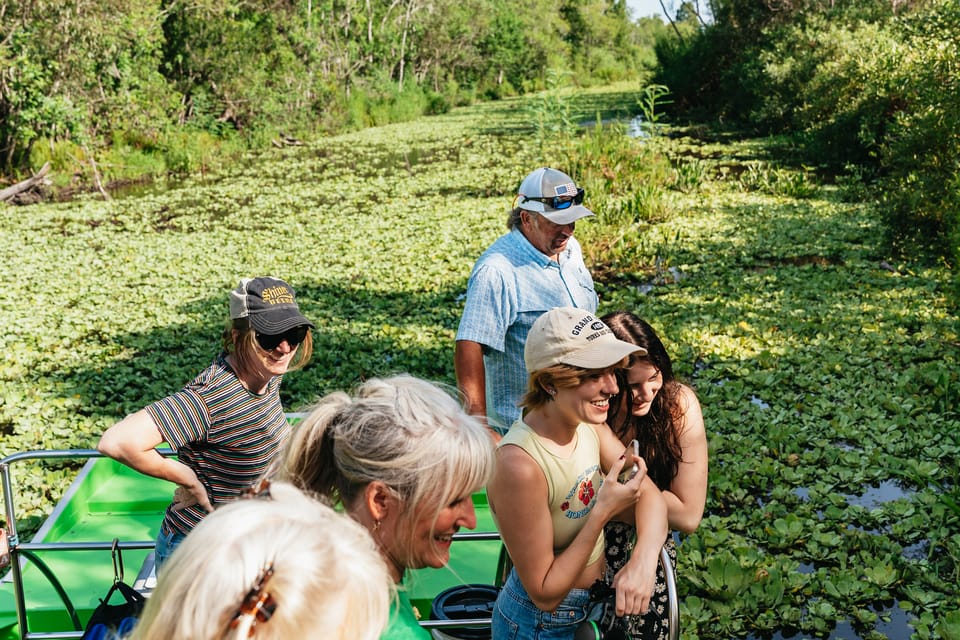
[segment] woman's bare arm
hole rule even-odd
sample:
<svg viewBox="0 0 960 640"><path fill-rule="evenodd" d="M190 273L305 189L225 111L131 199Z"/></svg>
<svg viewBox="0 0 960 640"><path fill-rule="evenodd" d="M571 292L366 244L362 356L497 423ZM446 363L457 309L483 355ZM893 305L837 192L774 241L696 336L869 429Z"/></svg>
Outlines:
<svg viewBox="0 0 960 640"><path fill-rule="evenodd" d="M581 529L572 542L560 553L555 555L553 547L553 526L548 507L546 480L540 467L520 447L506 446L498 449L495 474L488 486L489 505L495 514L500 532L520 579L532 601L543 611L552 611L562 602L582 574L604 525L614 514L635 502L640 488L640 480L623 485L616 482L616 474L622 466L622 460L614 466L598 493L594 504Z"/></svg>

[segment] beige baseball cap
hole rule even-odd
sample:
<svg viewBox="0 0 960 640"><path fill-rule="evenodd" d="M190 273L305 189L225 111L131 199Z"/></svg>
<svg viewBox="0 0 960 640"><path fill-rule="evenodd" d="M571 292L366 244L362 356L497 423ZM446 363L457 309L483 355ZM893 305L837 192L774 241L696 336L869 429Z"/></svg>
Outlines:
<svg viewBox="0 0 960 640"><path fill-rule="evenodd" d="M647 351L642 347L618 339L604 322L588 311L569 307L557 307L543 314L535 321L528 334L524 350L524 358L528 373L559 364L565 364L588 369L603 369L614 365L631 354L646 355Z"/></svg>

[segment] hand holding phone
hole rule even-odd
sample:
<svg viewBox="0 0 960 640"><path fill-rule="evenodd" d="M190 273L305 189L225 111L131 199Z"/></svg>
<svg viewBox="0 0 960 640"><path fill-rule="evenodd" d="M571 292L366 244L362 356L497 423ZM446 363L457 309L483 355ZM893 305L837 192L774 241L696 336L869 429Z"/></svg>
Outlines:
<svg viewBox="0 0 960 640"><path fill-rule="evenodd" d="M618 477L619 482L624 483L636 476L639 470L639 465L635 460L629 467L625 467ZM634 457L639 457L639 444L637 440L633 439L625 452L625 457L628 453L632 453Z"/></svg>

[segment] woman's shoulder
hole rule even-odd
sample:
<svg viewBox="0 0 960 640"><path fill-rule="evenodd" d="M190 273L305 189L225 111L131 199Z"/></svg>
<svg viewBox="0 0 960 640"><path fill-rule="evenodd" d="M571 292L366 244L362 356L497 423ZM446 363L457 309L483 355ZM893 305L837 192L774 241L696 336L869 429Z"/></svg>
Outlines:
<svg viewBox="0 0 960 640"><path fill-rule="evenodd" d="M693 388L686 384L678 382L676 397L682 411L685 413L691 408L695 407L699 409L700 404L696 393Z"/></svg>
<svg viewBox="0 0 960 640"><path fill-rule="evenodd" d="M488 485L488 490L493 486L527 487L538 486L544 482L545 473L543 469L543 463L542 452L534 440L530 439L523 442L501 442L496 451L496 463L494 467L494 474L495 480ZM504 446L505 444L514 446Z"/></svg>
<svg viewBox="0 0 960 640"><path fill-rule="evenodd" d="M683 401L688 402L692 401L699 405L699 400L693 388L687 384L681 382L677 382L677 396Z"/></svg>
<svg viewBox="0 0 960 640"><path fill-rule="evenodd" d="M601 431L609 431L610 427L606 423L592 424L581 422L578 426L577 430L581 437L587 437L598 444L599 444L601 436Z"/></svg>
<svg viewBox="0 0 960 640"><path fill-rule="evenodd" d="M539 450L534 439L519 440L505 442L502 440L496 451L496 463L495 471L502 474L508 474L513 476L529 474L539 469L540 465L536 458Z"/></svg>
<svg viewBox="0 0 960 640"><path fill-rule="evenodd" d="M419 624L417 613L403 592L400 591L393 607L388 625L380 637L380 640L428 640L432 636Z"/></svg>
<svg viewBox="0 0 960 640"><path fill-rule="evenodd" d="M236 376L224 353L220 352L208 366L197 374L194 380L195 383L208 383L211 381L217 380L227 376L236 378Z"/></svg>
<svg viewBox="0 0 960 640"><path fill-rule="evenodd" d="M679 423L684 432L702 432L704 428L702 412L698 397L693 389L687 385L682 383L678 383L678 392L676 396L678 412Z"/></svg>

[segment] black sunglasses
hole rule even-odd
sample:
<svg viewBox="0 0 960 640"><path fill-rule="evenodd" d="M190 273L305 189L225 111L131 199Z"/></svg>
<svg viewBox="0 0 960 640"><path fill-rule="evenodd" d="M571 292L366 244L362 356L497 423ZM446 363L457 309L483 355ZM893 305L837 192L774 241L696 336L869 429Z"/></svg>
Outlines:
<svg viewBox="0 0 960 640"><path fill-rule="evenodd" d="M521 204L530 201L536 201L547 205L556 210L561 210L566 209L574 205L578 205L582 203L584 198L584 188L578 188L576 194L572 196L534 197L522 196Z"/></svg>
<svg viewBox="0 0 960 640"><path fill-rule="evenodd" d="M256 331L255 336L257 342L262 349L266 351L271 351L275 349L285 340L291 347L295 347L304 341L309 329L308 325L300 325L283 333L274 335L260 333Z"/></svg>

